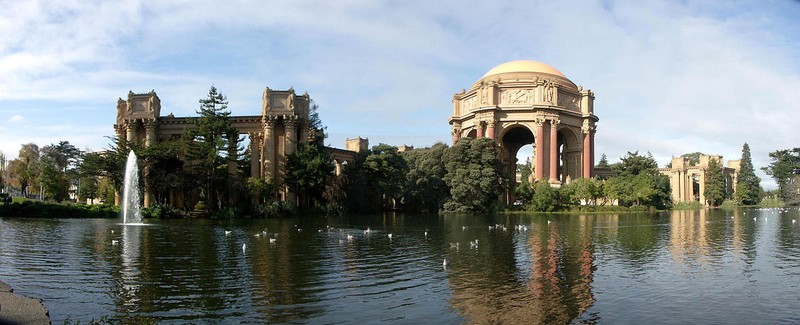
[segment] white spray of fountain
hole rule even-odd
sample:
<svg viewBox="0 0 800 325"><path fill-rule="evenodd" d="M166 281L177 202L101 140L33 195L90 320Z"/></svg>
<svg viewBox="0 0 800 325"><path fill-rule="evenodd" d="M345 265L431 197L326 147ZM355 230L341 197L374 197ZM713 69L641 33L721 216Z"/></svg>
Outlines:
<svg viewBox="0 0 800 325"><path fill-rule="evenodd" d="M137 158L134 152L130 151L127 160L125 168L122 210L123 208L123 224L137 224L142 222L139 188L139 180Z"/></svg>

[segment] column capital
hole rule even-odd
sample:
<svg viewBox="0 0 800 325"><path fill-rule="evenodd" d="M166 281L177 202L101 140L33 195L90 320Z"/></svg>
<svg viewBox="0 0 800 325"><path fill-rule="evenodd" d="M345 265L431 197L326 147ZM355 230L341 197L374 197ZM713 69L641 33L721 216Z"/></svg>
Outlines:
<svg viewBox="0 0 800 325"><path fill-rule="evenodd" d="M260 132L248 132L248 136L252 139L256 139L257 140L262 138L262 133Z"/></svg>
<svg viewBox="0 0 800 325"><path fill-rule="evenodd" d="M154 130L158 125L158 121L154 119L147 119L143 121L144 123L145 128L149 130Z"/></svg>
<svg viewBox="0 0 800 325"><path fill-rule="evenodd" d="M264 128L273 128L275 124L276 120L276 118L272 116L266 116L262 118L262 124Z"/></svg>

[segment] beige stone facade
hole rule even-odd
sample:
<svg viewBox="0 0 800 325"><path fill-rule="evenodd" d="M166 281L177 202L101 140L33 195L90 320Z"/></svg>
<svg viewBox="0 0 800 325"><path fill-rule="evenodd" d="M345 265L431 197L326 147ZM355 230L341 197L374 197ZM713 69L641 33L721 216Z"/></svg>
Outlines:
<svg viewBox="0 0 800 325"><path fill-rule="evenodd" d="M593 110L594 93L590 90L577 86L562 73L553 67L543 63L523 60L503 63L490 70L467 90L463 90L453 96L453 113L449 120L451 126L453 142L463 137L481 138L486 137L496 141L500 149L501 159L509 176L513 176L516 169L517 152L523 145L532 144L534 148L532 174L536 180L547 179L554 187L576 178L593 177L594 155L594 138L598 119Z"/></svg>
<svg viewBox="0 0 800 325"><path fill-rule="evenodd" d="M262 94L261 114L252 116L231 116L235 128L242 134L248 134L250 141L249 148L252 158L249 176L275 180L277 191L276 196L282 200L295 201L295 195L289 191L284 182L286 157L296 151L298 143L307 142L309 137L308 117L311 99L307 93L298 96L293 89L283 90L274 90L267 87ZM149 146L166 139L178 139L184 137L187 129L192 128L195 117L176 117L172 115L161 116L161 102L155 91L141 94L128 93L127 99L119 99L117 105L117 118L114 127L118 137ZM341 172L341 162L354 159L356 151L328 148L337 165L337 172ZM170 198L171 203L191 201L184 193L174 193ZM144 206L152 205L152 196L145 191L144 196ZM236 171L237 166L229 166L232 174ZM362 146L368 143L364 140Z"/></svg>
<svg viewBox="0 0 800 325"><path fill-rule="evenodd" d="M715 159L722 167L722 156L718 155L700 155L699 162L695 165L691 165L689 158L679 157L672 159L670 168L660 168L659 172L669 177L670 181L671 194L673 202L686 202L697 201L703 204L707 204L704 194L705 188L706 175L710 159ZM727 192L731 194L735 193L735 187L736 181L740 167L740 160L731 160L722 170Z"/></svg>

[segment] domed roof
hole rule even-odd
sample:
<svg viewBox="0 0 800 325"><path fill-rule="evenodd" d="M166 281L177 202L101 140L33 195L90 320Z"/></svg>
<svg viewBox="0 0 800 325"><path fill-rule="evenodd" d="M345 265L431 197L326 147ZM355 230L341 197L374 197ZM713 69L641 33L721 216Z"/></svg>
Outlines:
<svg viewBox="0 0 800 325"><path fill-rule="evenodd" d="M555 68L547 64L530 60L516 60L500 64L489 70L482 78L493 75L505 73L527 72L538 73L543 73L550 74L566 78L564 74Z"/></svg>

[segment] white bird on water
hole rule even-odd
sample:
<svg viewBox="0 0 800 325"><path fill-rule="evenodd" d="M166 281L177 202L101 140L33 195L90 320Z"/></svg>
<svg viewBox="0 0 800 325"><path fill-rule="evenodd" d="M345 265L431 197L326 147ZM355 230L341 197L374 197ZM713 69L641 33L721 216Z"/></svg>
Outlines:
<svg viewBox="0 0 800 325"><path fill-rule="evenodd" d="M245 251L246 249L246 244L242 244L242 250Z"/></svg>
<svg viewBox="0 0 800 325"><path fill-rule="evenodd" d="M551 224L551 221L549 220L548 219L547 224Z"/></svg>
<svg viewBox="0 0 800 325"><path fill-rule="evenodd" d="M118 244L118 240L113 240L111 241L112 245L117 245Z"/></svg>
<svg viewBox="0 0 800 325"><path fill-rule="evenodd" d="M424 236L427 237L428 235L428 231L427 229L424 233Z"/></svg>
<svg viewBox="0 0 800 325"><path fill-rule="evenodd" d="M390 232L387 236L389 237L387 238L391 240L393 236Z"/></svg>
<svg viewBox="0 0 800 325"><path fill-rule="evenodd" d="M447 264L447 260L445 257L442 264L443 267L446 267L448 263Z"/></svg>
<svg viewBox="0 0 800 325"><path fill-rule="evenodd" d="M276 243L276 238L270 238L269 241L270 244L272 244Z"/></svg>
<svg viewBox="0 0 800 325"><path fill-rule="evenodd" d="M796 223L796 219L792 219L792 222L793 224Z"/></svg>
<svg viewBox="0 0 800 325"><path fill-rule="evenodd" d="M111 230L111 234L114 234L115 231L112 229Z"/></svg>
<svg viewBox="0 0 800 325"><path fill-rule="evenodd" d="M348 241L352 241L354 237L352 236L354 235L349 234L348 233L346 237Z"/></svg>
<svg viewBox="0 0 800 325"><path fill-rule="evenodd" d="M225 230L224 233L227 237L229 235L233 232L229 230Z"/></svg>

